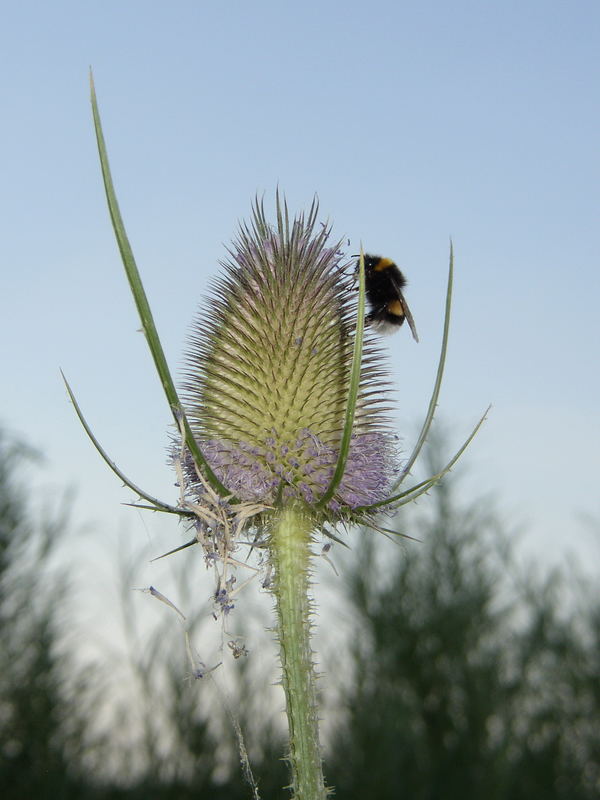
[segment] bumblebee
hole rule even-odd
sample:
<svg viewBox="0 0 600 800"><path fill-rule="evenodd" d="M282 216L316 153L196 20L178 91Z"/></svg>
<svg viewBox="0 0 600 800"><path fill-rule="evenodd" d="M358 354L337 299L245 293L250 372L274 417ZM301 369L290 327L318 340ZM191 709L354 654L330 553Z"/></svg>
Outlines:
<svg viewBox="0 0 600 800"><path fill-rule="evenodd" d="M391 259L364 254L366 297L370 307L370 311L366 317L366 322L382 333L392 333L407 320L414 339L419 342L415 324L411 313L402 291L406 284L406 279L398 267ZM358 274L360 258L355 269Z"/></svg>

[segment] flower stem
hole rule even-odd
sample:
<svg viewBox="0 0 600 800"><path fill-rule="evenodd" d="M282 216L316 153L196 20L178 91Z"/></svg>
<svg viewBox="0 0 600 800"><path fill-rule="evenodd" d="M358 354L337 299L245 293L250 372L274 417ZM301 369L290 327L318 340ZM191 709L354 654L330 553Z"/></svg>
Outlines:
<svg viewBox="0 0 600 800"><path fill-rule="evenodd" d="M285 693L289 731L290 751L289 756L292 774L293 800L325 800L327 793L324 783L320 750L315 682L316 678L310 643L310 627L309 572L312 523L309 517L296 507L282 508L273 529L270 543L275 575L275 594L283 685Z"/></svg>

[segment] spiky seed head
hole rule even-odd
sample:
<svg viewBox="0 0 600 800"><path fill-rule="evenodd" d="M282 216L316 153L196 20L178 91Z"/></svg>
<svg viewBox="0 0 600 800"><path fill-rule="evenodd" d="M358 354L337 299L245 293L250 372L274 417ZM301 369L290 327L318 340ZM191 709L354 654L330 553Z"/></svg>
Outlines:
<svg viewBox="0 0 600 800"><path fill-rule="evenodd" d="M185 358L186 376L183 395L190 424L203 454L223 485L239 500L271 505L292 497L313 506L328 488L337 460L347 404L356 316L356 292L353 277L345 271L348 265L337 244L329 245L330 228L317 225L317 206L314 202L308 215L297 216L290 225L286 206L277 201L277 226L268 224L262 203L255 203L251 225L243 224L223 266L226 273L213 284L211 300L195 321ZM346 468L338 490L324 511L325 518L335 521L348 517L352 509L383 500L395 470L395 454L385 417L385 377L376 341L367 338L364 349L358 405ZM189 483L200 498L204 490L190 456L183 463Z"/></svg>

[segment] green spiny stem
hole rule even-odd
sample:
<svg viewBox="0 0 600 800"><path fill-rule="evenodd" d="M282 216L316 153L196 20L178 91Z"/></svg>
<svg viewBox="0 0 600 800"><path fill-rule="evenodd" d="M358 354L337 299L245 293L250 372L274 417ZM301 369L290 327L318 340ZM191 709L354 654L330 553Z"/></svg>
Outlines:
<svg viewBox="0 0 600 800"><path fill-rule="evenodd" d="M310 624L309 575L312 520L296 507L284 507L280 512L273 527L270 545L275 574L275 593L282 671L282 681L285 693L289 731L293 800L325 800L327 793L324 783L319 737L314 665L310 643Z"/></svg>

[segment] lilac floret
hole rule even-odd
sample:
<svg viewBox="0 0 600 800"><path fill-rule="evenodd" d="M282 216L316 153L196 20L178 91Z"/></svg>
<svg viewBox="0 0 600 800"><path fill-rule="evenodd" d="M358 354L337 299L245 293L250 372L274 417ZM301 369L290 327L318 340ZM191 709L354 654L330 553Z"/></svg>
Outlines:
<svg viewBox="0 0 600 800"><path fill-rule="evenodd" d="M293 443L277 445L269 436L263 448L240 442L232 442L222 439L209 439L198 442L203 454L223 485L242 501L263 503L268 506L274 502L281 486L285 497L297 497L312 504L328 489L339 454L308 430L303 430ZM379 502L385 498L394 474L395 458L394 447L390 435L375 433L355 434L351 439L345 473L328 508L336 513ZM189 453L184 466L193 491L201 497L205 490L197 479L195 467Z"/></svg>

